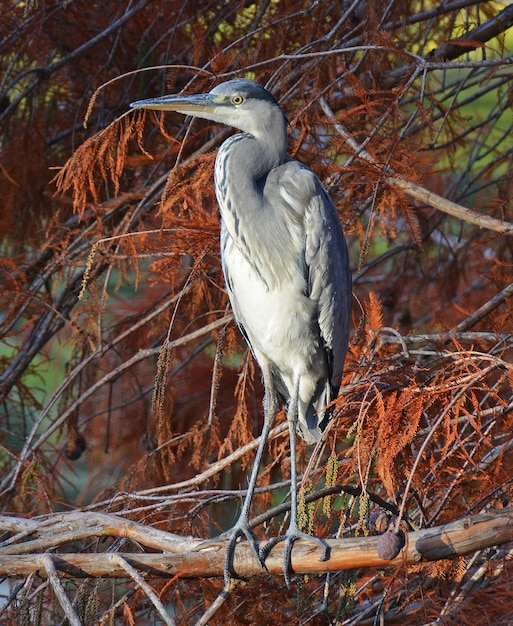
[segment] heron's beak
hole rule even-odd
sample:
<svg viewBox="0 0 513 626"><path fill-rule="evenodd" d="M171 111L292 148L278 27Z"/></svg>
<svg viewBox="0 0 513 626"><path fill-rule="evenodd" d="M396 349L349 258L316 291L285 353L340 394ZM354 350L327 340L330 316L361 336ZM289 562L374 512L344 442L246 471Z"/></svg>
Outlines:
<svg viewBox="0 0 513 626"><path fill-rule="evenodd" d="M153 110L176 111L186 115L201 116L202 113L212 113L215 108L225 104L230 101L225 97L207 93L187 96L182 96L170 95L137 101L130 104L131 108L141 108Z"/></svg>

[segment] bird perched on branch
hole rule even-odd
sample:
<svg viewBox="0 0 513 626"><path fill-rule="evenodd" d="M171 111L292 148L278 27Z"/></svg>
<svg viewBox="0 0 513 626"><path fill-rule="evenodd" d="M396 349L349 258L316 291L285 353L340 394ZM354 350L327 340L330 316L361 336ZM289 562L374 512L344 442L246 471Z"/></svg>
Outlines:
<svg viewBox="0 0 513 626"><path fill-rule="evenodd" d="M290 584L292 547L295 541L305 535L299 528L297 514L296 431L309 443L317 442L331 415L328 406L338 393L348 343L352 293L350 268L346 243L335 207L315 174L306 166L287 157L287 121L275 98L266 90L251 80L235 79L216 86L209 93L186 96L170 95L131 103L131 107L178 112L222 123L244 131L229 138L220 146L215 165L215 189L221 216L221 255L227 289L236 320L262 370L264 386L264 424L244 503L238 521L230 532L225 559L225 581L235 575L234 557L237 540L246 537L257 560L263 565L271 547L281 540L285 542L284 578ZM277 410L277 394L287 411L291 456L291 516L289 528L284 536L273 539L261 550L249 523L249 512L261 460ZM327 547L324 542L324 559L328 558Z"/></svg>

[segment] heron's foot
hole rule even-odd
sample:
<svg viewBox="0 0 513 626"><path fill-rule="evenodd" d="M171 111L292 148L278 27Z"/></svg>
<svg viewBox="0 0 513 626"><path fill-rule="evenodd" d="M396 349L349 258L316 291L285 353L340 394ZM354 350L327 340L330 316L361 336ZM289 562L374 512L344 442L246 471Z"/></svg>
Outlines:
<svg viewBox="0 0 513 626"><path fill-rule="evenodd" d="M322 539L301 531L297 524L291 524L287 530L286 534L270 539L263 547L260 553L263 565L274 546L283 541L284 543L284 576L287 587L291 587L291 576L293 572L291 560L292 556L292 550L295 542L299 539L314 540L319 544L324 552L318 561L327 561L330 557L330 546Z"/></svg>
<svg viewBox="0 0 513 626"><path fill-rule="evenodd" d="M238 519L237 524L228 532L229 538L225 554L224 571L224 578L225 586L229 584L230 577L238 579L244 579L244 577L238 574L234 567L234 560L236 547L239 542L239 539L246 538L250 545L254 556L261 567L265 566L259 548L259 543L252 530L247 519Z"/></svg>

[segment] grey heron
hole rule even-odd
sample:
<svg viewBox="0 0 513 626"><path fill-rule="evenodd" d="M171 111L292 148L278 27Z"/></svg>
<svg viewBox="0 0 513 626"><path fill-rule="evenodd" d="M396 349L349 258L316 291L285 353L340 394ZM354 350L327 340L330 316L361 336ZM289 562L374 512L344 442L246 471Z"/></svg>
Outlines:
<svg viewBox="0 0 513 626"><path fill-rule="evenodd" d="M263 567L270 547L282 539L285 543L284 558L285 580L290 584L291 558L294 541L306 535L299 528L297 513L296 431L310 444L319 439L330 416L328 406L338 394L348 342L352 295L351 274L346 243L336 210L321 183L311 169L287 156L287 124L285 116L274 97L267 90L249 79L234 79L214 87L209 93L186 96L171 95L133 102L131 107L178 112L222 123L244 131L228 138L219 149L215 165L215 189L221 216L221 254L226 286L236 320L262 371L264 387L264 424L245 499L237 522L230 532L225 558L224 573L226 583L231 575L235 576L234 559L237 540L246 537L257 560ZM262 457L277 410L277 394L286 408L290 440L291 476L291 510L289 527L285 535L272 540L261 550L249 522L250 507ZM324 559L329 557L324 542Z"/></svg>

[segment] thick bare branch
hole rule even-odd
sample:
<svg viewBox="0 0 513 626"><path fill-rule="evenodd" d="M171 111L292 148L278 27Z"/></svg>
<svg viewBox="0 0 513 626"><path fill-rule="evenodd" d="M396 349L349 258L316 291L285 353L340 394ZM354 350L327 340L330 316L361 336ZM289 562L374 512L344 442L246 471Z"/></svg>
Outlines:
<svg viewBox="0 0 513 626"><path fill-rule="evenodd" d="M486 548L500 545L513 541L513 507L463 518L452 523L408 533L405 547L395 559L387 562L378 556L378 536L326 540L330 550L330 560L321 562L322 551L316 541L299 540L294 545L292 563L295 573L320 573L339 570L384 567L388 565L410 564L454 558ZM184 551L176 553L146 554L124 553L120 556L133 567L144 572L149 576L177 576L188 578L223 576L224 557L227 541L212 540L206 541L184 537L178 540ZM89 576L100 577L127 577L128 571L119 560L104 554L84 554L62 553L53 555L53 562L62 575L80 578ZM24 576L40 571L42 554L16 554L0 554L0 575L11 576ZM235 567L241 575L252 576L262 573L253 556L251 548L245 541L237 545ZM283 549L279 543L272 551L266 562L266 568L272 574L283 574ZM174 534L170 540L165 539L166 533L162 533L161 539L151 543L155 549L160 540L163 548L170 546L176 547ZM120 527L115 534L120 535ZM121 524L128 525L124 519Z"/></svg>
<svg viewBox="0 0 513 626"><path fill-rule="evenodd" d="M151 549L163 550L167 552L181 553L185 550L190 550L192 545L199 545L202 541L191 537L187 538L128 520L121 517L102 513L73 511L65 514L52 516L38 523L34 521L28 532L37 536L20 544L16 542L27 538L28 531L23 532L2 543L0 547L0 554L18 554L45 550L74 541L95 537L113 536L126 538ZM14 519L3 515L0 519L0 529L12 529ZM15 522L22 524L26 521L22 519Z"/></svg>

